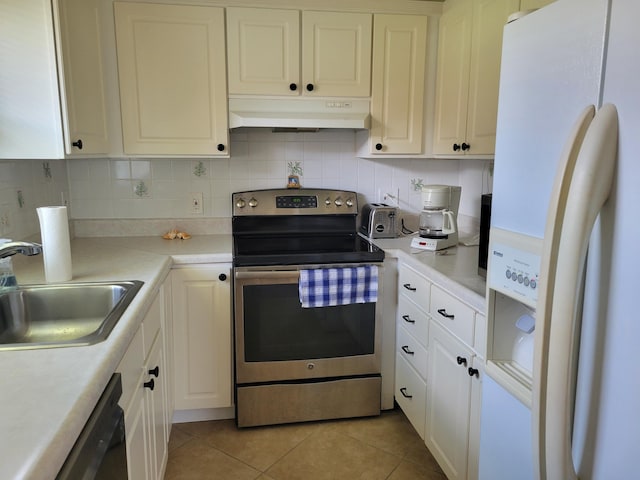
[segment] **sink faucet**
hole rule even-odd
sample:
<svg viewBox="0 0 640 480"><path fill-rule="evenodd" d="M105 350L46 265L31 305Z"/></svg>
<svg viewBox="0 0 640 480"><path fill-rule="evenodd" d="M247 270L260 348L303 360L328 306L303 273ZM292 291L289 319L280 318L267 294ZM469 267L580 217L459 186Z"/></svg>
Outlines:
<svg viewBox="0 0 640 480"><path fill-rule="evenodd" d="M42 247L39 243L23 242L11 242L0 245L0 259L4 258L20 253L24 255L31 256L36 255L42 253Z"/></svg>

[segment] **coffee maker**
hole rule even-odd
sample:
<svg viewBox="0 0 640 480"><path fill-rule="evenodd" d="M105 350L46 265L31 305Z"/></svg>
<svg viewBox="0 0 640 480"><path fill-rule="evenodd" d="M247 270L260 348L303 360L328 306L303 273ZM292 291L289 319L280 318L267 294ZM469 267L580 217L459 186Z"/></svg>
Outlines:
<svg viewBox="0 0 640 480"><path fill-rule="evenodd" d="M457 245L458 241L458 234L457 219L461 193L461 186L437 185L427 185L422 187L422 209L419 219L419 237L414 238L411 243L411 247L416 248L435 251Z"/></svg>

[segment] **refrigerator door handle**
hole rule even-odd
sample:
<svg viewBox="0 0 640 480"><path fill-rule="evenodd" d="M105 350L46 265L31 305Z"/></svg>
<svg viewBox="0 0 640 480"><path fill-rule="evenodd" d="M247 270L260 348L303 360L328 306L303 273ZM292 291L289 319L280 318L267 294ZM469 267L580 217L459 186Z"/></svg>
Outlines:
<svg viewBox="0 0 640 480"><path fill-rule="evenodd" d="M567 159L561 162L561 176L556 178L545 234L540 276L544 285L538 296L534 366L534 377L532 407L535 465L540 479L577 479L572 457L572 430L575 377L577 369L576 345L579 340L576 319L580 306L583 274L589 238L596 219L603 205L610 195L616 162L618 129L617 112L613 105L607 104L600 109L584 134L584 141L566 147ZM584 111L574 130L574 137L578 140L588 123ZM575 147L580 151L575 158Z"/></svg>

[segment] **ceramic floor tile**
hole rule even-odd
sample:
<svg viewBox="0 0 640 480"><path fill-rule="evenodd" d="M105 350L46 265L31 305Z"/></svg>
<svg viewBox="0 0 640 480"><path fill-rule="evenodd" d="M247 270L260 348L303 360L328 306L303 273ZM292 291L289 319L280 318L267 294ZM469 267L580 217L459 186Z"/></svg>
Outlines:
<svg viewBox="0 0 640 480"><path fill-rule="evenodd" d="M328 423L326 428L330 428L335 431L352 437L392 454L403 457L410 451L421 445L424 447L424 443L410 423L400 410L384 412L378 417L345 420Z"/></svg>
<svg viewBox="0 0 640 480"><path fill-rule="evenodd" d="M194 437L181 430L175 425L173 425L171 431L168 447L169 452L178 448L183 445L188 441Z"/></svg>
<svg viewBox="0 0 640 480"><path fill-rule="evenodd" d="M322 429L310 436L269 469L266 473L275 480L329 480L342 479L385 480L400 462L400 458L364 443L352 437L338 433L329 429Z"/></svg>
<svg viewBox="0 0 640 480"><path fill-rule="evenodd" d="M251 466L261 471L265 471L272 465L306 438L315 430L319 428L317 423L308 423L238 429L233 420L209 422L199 422L181 425L182 430L207 441L210 445Z"/></svg>
<svg viewBox="0 0 640 480"><path fill-rule="evenodd" d="M420 438L420 443L416 443L412 445L406 455L404 456L404 460L417 464L423 469L429 471L442 472L437 462Z"/></svg>
<svg viewBox="0 0 640 480"><path fill-rule="evenodd" d="M425 469L419 465L408 461L402 461L389 477L387 480L447 480L445 475L440 471L436 471L428 469Z"/></svg>
<svg viewBox="0 0 640 480"><path fill-rule="evenodd" d="M254 480L261 476L260 472L212 447L204 439L195 438L188 441L180 447L174 450L170 454L164 479L169 480Z"/></svg>

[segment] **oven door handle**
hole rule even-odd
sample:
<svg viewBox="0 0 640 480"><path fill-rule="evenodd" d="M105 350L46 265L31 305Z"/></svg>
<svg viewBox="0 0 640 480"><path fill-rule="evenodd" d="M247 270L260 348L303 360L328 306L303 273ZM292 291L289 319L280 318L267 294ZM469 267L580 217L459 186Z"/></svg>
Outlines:
<svg viewBox="0 0 640 480"><path fill-rule="evenodd" d="M293 276L299 276L299 270L295 269L290 270L278 270L274 271L270 270L248 271L239 271L235 272L235 279L253 279L276 278L289 278Z"/></svg>

